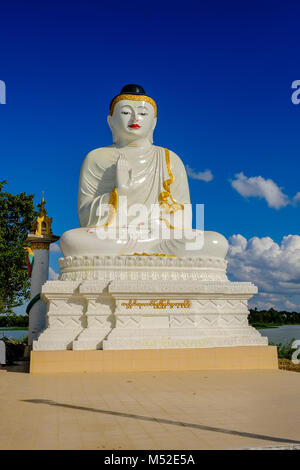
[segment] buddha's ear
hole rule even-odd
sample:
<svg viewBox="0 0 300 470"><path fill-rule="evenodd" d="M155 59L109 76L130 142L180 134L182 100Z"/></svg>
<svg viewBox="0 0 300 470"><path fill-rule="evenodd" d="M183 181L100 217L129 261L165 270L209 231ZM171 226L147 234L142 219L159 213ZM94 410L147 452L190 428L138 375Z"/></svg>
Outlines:
<svg viewBox="0 0 300 470"><path fill-rule="evenodd" d="M111 120L112 120L112 116L110 115L108 115L107 118L107 122L109 126L112 133L113 142L116 143L116 139L113 126Z"/></svg>
<svg viewBox="0 0 300 470"><path fill-rule="evenodd" d="M153 129L153 132L155 128L157 123L157 118L155 117L153 121L152 131Z"/></svg>
<svg viewBox="0 0 300 470"><path fill-rule="evenodd" d="M107 118L107 122L112 132L112 127L111 120L112 116L110 115L108 115Z"/></svg>

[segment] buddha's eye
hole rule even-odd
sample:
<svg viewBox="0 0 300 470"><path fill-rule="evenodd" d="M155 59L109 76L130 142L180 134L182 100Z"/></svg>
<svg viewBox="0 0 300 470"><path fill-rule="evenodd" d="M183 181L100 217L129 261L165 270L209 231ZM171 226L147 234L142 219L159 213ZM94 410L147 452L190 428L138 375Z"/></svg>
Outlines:
<svg viewBox="0 0 300 470"><path fill-rule="evenodd" d="M127 115L130 113L127 111L123 111L120 113Z"/></svg>
<svg viewBox="0 0 300 470"><path fill-rule="evenodd" d="M141 114L139 115L145 116L149 113L143 112L142 112L138 114Z"/></svg>

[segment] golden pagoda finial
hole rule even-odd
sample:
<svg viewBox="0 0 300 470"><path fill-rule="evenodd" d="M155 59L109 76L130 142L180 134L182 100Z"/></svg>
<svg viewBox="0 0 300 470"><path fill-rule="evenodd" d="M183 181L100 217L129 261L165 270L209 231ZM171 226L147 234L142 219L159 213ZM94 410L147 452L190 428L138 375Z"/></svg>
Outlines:
<svg viewBox="0 0 300 470"><path fill-rule="evenodd" d="M32 234L40 236L51 236L52 234L51 226L52 222L52 218L49 218L46 213L45 207L45 203L44 192L43 190L42 201L41 199L40 210L39 214L37 217L32 227L31 232Z"/></svg>
<svg viewBox="0 0 300 470"><path fill-rule="evenodd" d="M46 212L45 205L44 191L43 190L42 198L41 202L39 206L39 213L36 218L34 222L28 235L27 240L31 245L32 251L42 249L49 250L50 244L58 240L60 236L53 235L51 227L52 221L53 219L49 217Z"/></svg>
<svg viewBox="0 0 300 470"><path fill-rule="evenodd" d="M44 216L45 214L45 206L44 191L42 191L42 198L40 208L40 216Z"/></svg>

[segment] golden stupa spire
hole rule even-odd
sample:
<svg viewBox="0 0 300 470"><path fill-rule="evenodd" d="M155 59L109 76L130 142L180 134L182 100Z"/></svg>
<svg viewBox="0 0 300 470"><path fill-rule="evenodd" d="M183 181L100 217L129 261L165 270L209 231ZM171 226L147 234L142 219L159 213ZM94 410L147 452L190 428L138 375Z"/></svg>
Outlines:
<svg viewBox="0 0 300 470"><path fill-rule="evenodd" d="M45 215L46 215L45 210L45 205L44 192L43 190L42 195L43 193L40 207L40 214L39 214L41 217Z"/></svg>
<svg viewBox="0 0 300 470"><path fill-rule="evenodd" d="M49 250L49 245L59 239L59 236L53 235L51 227L53 218L48 217L46 212L45 205L44 190L43 192L40 207L39 213L36 218L27 237L27 241L31 243L31 247L33 251L37 249L44 249Z"/></svg>
<svg viewBox="0 0 300 470"><path fill-rule="evenodd" d="M41 199L40 210L39 214L37 217L31 229L30 233L35 235L42 236L52 236L51 224L53 219L48 217L46 213L45 207L45 203L44 192L43 190L42 201Z"/></svg>

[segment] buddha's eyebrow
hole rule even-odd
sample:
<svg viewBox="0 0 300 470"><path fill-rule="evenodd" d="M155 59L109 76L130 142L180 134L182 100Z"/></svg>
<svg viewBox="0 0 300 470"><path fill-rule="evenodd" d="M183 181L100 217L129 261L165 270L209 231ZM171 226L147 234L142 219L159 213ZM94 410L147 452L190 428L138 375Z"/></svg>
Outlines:
<svg viewBox="0 0 300 470"><path fill-rule="evenodd" d="M149 111L149 110L146 105L140 105L138 106L134 105L126 104L121 106L121 109L128 108L130 109L135 108L139 110L144 110Z"/></svg>
<svg viewBox="0 0 300 470"><path fill-rule="evenodd" d="M139 105L141 106L137 106L137 109L140 111L149 111L149 108L148 107L144 105Z"/></svg>

